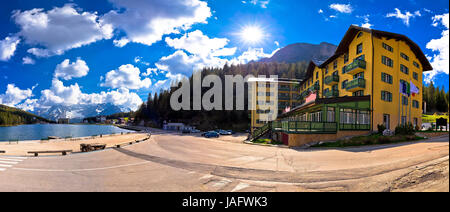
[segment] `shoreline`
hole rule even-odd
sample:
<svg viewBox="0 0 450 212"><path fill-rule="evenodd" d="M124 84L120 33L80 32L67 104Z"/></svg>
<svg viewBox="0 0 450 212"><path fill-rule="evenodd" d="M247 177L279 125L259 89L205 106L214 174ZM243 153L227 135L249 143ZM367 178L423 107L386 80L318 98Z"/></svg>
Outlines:
<svg viewBox="0 0 450 212"><path fill-rule="evenodd" d="M141 140L151 137L149 133L137 132L130 132L122 134L121 133L115 134L111 134L99 136L91 136L66 139L39 140L35 140L23 141L18 143L14 142L10 143L6 142L0 142L0 150L6 152L1 154L0 156L30 156L29 151L51 151L68 150L72 150L72 153L76 153L81 152L80 148L80 144L89 144L98 143L105 144L107 148L113 147L119 144L135 142Z"/></svg>
<svg viewBox="0 0 450 212"><path fill-rule="evenodd" d="M107 126L111 126L126 130L133 131L134 132L124 132L105 134L100 134L88 136L71 137L67 137L67 138L62 137L55 139L49 139L29 140L19 140L15 139L7 140L0 140L0 144L5 143L18 143L16 142L25 143L31 142L33 143L37 142L54 141L67 141L84 140L93 138L100 137L100 135L105 136L120 135L133 133L142 132L142 131L146 132L146 131L142 129L138 130L140 129L125 128L119 125L105 124L88 124L81 123L77 124L26 124L11 126L0 126L1 127L12 127L28 125L86 125ZM51 134L50 136L47 137L51 137Z"/></svg>

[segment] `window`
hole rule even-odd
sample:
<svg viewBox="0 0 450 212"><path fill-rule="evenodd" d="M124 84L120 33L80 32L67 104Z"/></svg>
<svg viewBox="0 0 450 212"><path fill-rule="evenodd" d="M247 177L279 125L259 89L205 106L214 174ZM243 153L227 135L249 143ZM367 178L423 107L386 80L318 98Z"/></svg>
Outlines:
<svg viewBox="0 0 450 212"><path fill-rule="evenodd" d="M357 124L370 124L370 118L369 113L370 115L369 111L367 111L359 110L358 113Z"/></svg>
<svg viewBox="0 0 450 212"><path fill-rule="evenodd" d="M361 73L356 73L358 74L353 75L353 79L362 78L364 78L364 72L359 72Z"/></svg>
<svg viewBox="0 0 450 212"><path fill-rule="evenodd" d="M415 100L414 101L413 99L412 104L413 107L418 109L419 107L419 102Z"/></svg>
<svg viewBox="0 0 450 212"><path fill-rule="evenodd" d="M384 82L391 84L393 83L393 79L391 75L387 74L382 72L381 75L381 80Z"/></svg>
<svg viewBox="0 0 450 212"><path fill-rule="evenodd" d="M407 97L403 96L402 97L402 104L406 106L408 105L409 101Z"/></svg>
<svg viewBox="0 0 450 212"><path fill-rule="evenodd" d="M319 78L319 72L316 72L316 80L320 79Z"/></svg>
<svg viewBox="0 0 450 212"><path fill-rule="evenodd" d="M402 116L401 119L401 123L402 125L406 125L407 116L406 118L406 116Z"/></svg>
<svg viewBox="0 0 450 212"><path fill-rule="evenodd" d="M408 61L409 61L409 57L405 54L404 53L400 53L400 56L404 59Z"/></svg>
<svg viewBox="0 0 450 212"><path fill-rule="evenodd" d="M391 93L387 91L381 91L381 99L384 101L388 102L392 102L392 93Z"/></svg>
<svg viewBox="0 0 450 212"><path fill-rule="evenodd" d="M409 68L405 66L402 64L400 66L400 71L406 74L409 74Z"/></svg>
<svg viewBox="0 0 450 212"><path fill-rule="evenodd" d="M388 114L383 114L383 125L387 128L385 129L390 129L390 115Z"/></svg>
<svg viewBox="0 0 450 212"><path fill-rule="evenodd" d="M333 65L333 69L337 69L338 63L337 59L336 61L334 61Z"/></svg>
<svg viewBox="0 0 450 212"><path fill-rule="evenodd" d="M415 128L417 125L418 127L418 118L414 118L414 122L413 120L414 124L413 122Z"/></svg>
<svg viewBox="0 0 450 212"><path fill-rule="evenodd" d="M360 60L364 61L365 59L365 55L362 55L354 59L356 60Z"/></svg>
<svg viewBox="0 0 450 212"><path fill-rule="evenodd" d="M416 80L418 80L418 76L419 77L417 73L415 72L413 72L413 78Z"/></svg>
<svg viewBox="0 0 450 212"><path fill-rule="evenodd" d="M416 62L414 60L413 64L415 67L420 69L420 65Z"/></svg>
<svg viewBox="0 0 450 212"><path fill-rule="evenodd" d="M393 48L385 43L382 43L383 48L391 52L393 52Z"/></svg>
<svg viewBox="0 0 450 212"><path fill-rule="evenodd" d="M327 114L327 122L335 122L335 108L333 107L328 107Z"/></svg>
<svg viewBox="0 0 450 212"><path fill-rule="evenodd" d="M363 32L359 32L357 36L357 38L361 37L363 34Z"/></svg>
<svg viewBox="0 0 450 212"><path fill-rule="evenodd" d="M353 96L364 96L364 92L362 90L358 90L360 91L353 92Z"/></svg>
<svg viewBox="0 0 450 212"><path fill-rule="evenodd" d="M362 43L357 45L356 53L357 55L362 53L363 51L363 44Z"/></svg>
<svg viewBox="0 0 450 212"><path fill-rule="evenodd" d="M342 89L345 89L346 87L346 83L347 85L348 80L346 80L342 82Z"/></svg>
<svg viewBox="0 0 450 212"><path fill-rule="evenodd" d="M355 115L355 112L354 114L352 109L341 109L340 114L340 123L345 124L354 124L355 120L356 113Z"/></svg>
<svg viewBox="0 0 450 212"><path fill-rule="evenodd" d="M349 56L347 52L345 55L344 53L344 64L346 64L349 60Z"/></svg>
<svg viewBox="0 0 450 212"><path fill-rule="evenodd" d="M325 69L325 75L328 74L328 66L326 66Z"/></svg>
<svg viewBox="0 0 450 212"><path fill-rule="evenodd" d="M386 65L390 67L393 67L393 60L388 57L384 56L382 56L382 62L385 66Z"/></svg>

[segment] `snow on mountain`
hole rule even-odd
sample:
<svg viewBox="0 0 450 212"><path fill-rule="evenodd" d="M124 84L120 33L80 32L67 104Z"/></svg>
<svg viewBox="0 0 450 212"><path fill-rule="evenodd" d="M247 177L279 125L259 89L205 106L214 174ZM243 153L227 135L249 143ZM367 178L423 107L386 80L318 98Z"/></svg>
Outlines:
<svg viewBox="0 0 450 212"><path fill-rule="evenodd" d="M77 122L77 121L81 122L83 118L96 116L103 115L110 115L115 113L126 112L132 111L130 108L121 107L108 103L104 104L92 105L71 105L73 106L56 105L46 108L38 108L33 112L38 115L55 121L61 118L67 118L71 119L71 122Z"/></svg>

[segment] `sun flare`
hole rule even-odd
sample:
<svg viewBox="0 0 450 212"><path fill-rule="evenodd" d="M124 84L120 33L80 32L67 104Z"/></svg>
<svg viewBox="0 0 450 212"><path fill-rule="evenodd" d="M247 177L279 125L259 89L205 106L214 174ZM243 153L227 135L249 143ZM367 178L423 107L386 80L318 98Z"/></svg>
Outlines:
<svg viewBox="0 0 450 212"><path fill-rule="evenodd" d="M250 44L258 43L262 41L264 37L264 32L260 27L256 26L247 26L243 28L240 34L242 41L246 42L247 43L252 43Z"/></svg>

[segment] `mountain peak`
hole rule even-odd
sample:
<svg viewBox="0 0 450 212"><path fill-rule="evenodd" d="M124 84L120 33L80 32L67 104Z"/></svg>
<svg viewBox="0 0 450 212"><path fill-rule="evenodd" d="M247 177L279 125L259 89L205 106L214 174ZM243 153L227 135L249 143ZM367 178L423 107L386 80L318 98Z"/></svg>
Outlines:
<svg viewBox="0 0 450 212"><path fill-rule="evenodd" d="M323 42L319 44L301 43L296 43L288 45L282 48L275 53L272 57L268 58L263 58L258 62L278 62L293 63L303 61L313 61L322 62L326 60L333 55L337 47L336 45L327 42Z"/></svg>

